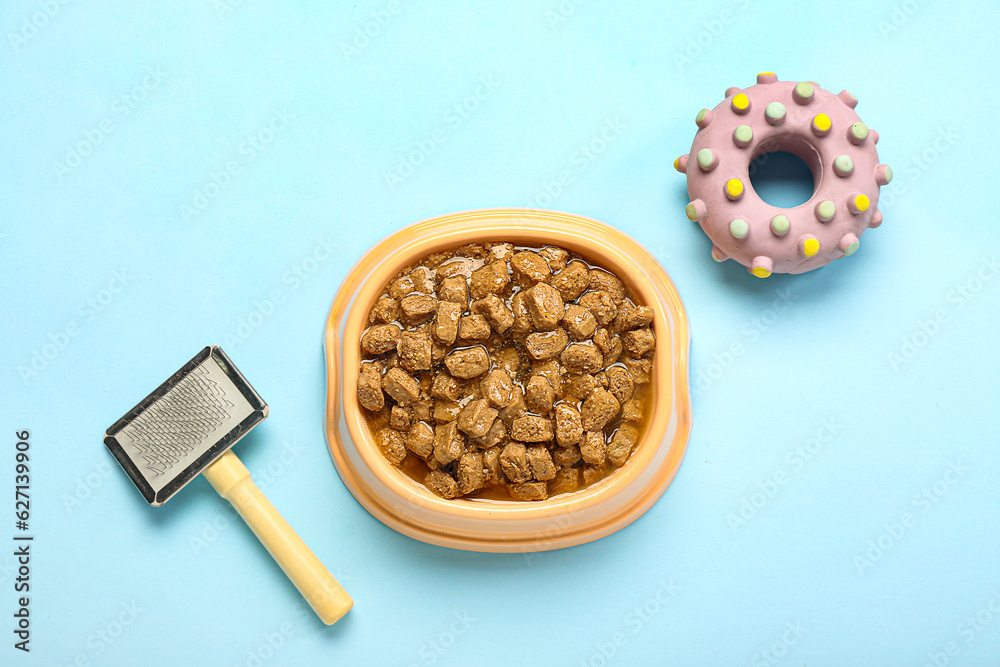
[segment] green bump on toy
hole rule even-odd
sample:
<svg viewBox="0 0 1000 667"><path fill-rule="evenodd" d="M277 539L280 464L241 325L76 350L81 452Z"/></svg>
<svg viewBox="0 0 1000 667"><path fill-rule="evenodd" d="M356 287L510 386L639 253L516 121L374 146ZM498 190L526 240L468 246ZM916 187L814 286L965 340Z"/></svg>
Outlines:
<svg viewBox="0 0 1000 667"><path fill-rule="evenodd" d="M701 168L706 169L711 166L714 156L711 149L702 149L697 153L696 160Z"/></svg>
<svg viewBox="0 0 1000 667"><path fill-rule="evenodd" d="M787 216L779 214L773 217L771 221L771 226L774 233L778 235L784 235L790 230L790 221Z"/></svg>
<svg viewBox="0 0 1000 667"><path fill-rule="evenodd" d="M744 220L738 218L731 221L730 226L731 235L737 238L745 238L749 232L749 224Z"/></svg>

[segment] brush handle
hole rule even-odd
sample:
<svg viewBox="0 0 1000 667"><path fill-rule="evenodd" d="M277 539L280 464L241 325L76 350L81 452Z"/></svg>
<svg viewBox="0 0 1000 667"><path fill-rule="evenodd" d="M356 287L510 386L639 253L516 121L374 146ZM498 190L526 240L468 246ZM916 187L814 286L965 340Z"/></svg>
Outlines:
<svg viewBox="0 0 1000 667"><path fill-rule="evenodd" d="M324 623L332 625L349 611L354 604L351 597L263 494L253 481L248 470L231 450L227 451L202 472L220 495L230 502Z"/></svg>

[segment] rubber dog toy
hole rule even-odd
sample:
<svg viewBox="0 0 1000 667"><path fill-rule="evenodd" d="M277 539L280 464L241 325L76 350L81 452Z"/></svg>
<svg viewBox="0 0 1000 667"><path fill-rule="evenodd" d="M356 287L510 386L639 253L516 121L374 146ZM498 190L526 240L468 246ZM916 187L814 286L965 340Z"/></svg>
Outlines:
<svg viewBox="0 0 1000 667"><path fill-rule="evenodd" d="M877 209L880 187L892 181L892 168L879 162L876 147L878 133L868 128L854 111L858 101L847 89L835 95L813 82L779 81L774 73L760 73L756 84L743 90L733 87L726 90L725 99L712 110L703 109L696 115L697 130L690 153L676 158L674 168L686 174L690 202L686 207L687 218L698 223L713 242L712 257L719 262L732 258L758 277L766 278L774 272L798 274L813 270L857 251L864 230L880 226L884 215ZM750 184L749 166L758 156L779 151L789 152L801 158L811 169L816 187L808 202L793 208L781 208L765 203Z"/></svg>

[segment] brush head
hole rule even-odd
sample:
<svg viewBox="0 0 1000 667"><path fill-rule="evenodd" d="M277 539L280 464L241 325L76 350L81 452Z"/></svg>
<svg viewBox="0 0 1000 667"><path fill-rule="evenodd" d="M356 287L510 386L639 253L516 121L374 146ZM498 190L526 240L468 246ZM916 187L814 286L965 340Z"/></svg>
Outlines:
<svg viewBox="0 0 1000 667"><path fill-rule="evenodd" d="M268 406L218 346L208 346L108 429L103 441L149 504L161 506L267 416Z"/></svg>

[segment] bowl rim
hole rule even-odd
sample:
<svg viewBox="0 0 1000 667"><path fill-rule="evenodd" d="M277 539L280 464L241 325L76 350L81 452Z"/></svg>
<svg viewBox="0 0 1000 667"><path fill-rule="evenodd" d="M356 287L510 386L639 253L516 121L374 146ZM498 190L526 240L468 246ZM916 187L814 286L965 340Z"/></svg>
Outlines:
<svg viewBox="0 0 1000 667"><path fill-rule="evenodd" d="M535 209L505 208L464 211L425 219L393 232L367 251L346 275L329 311L324 332L327 391L324 430L333 463L349 491L372 515L391 528L427 543L467 550L501 552L546 550L585 543L619 530L646 512L671 483L682 460L692 425L687 361L690 331L681 299L665 270L648 251L626 234L597 220L573 214ZM479 240L557 245L576 252L618 275L644 304L656 304L654 326L659 343L652 377L655 411L627 464L586 489L534 502L478 499L442 499L386 461L365 424L361 408L344 388L356 385L360 335L367 324L368 312L386 282L407 265L434 252ZM626 503L621 492L631 487L633 492ZM656 469L649 470L655 456L661 460Z"/></svg>

